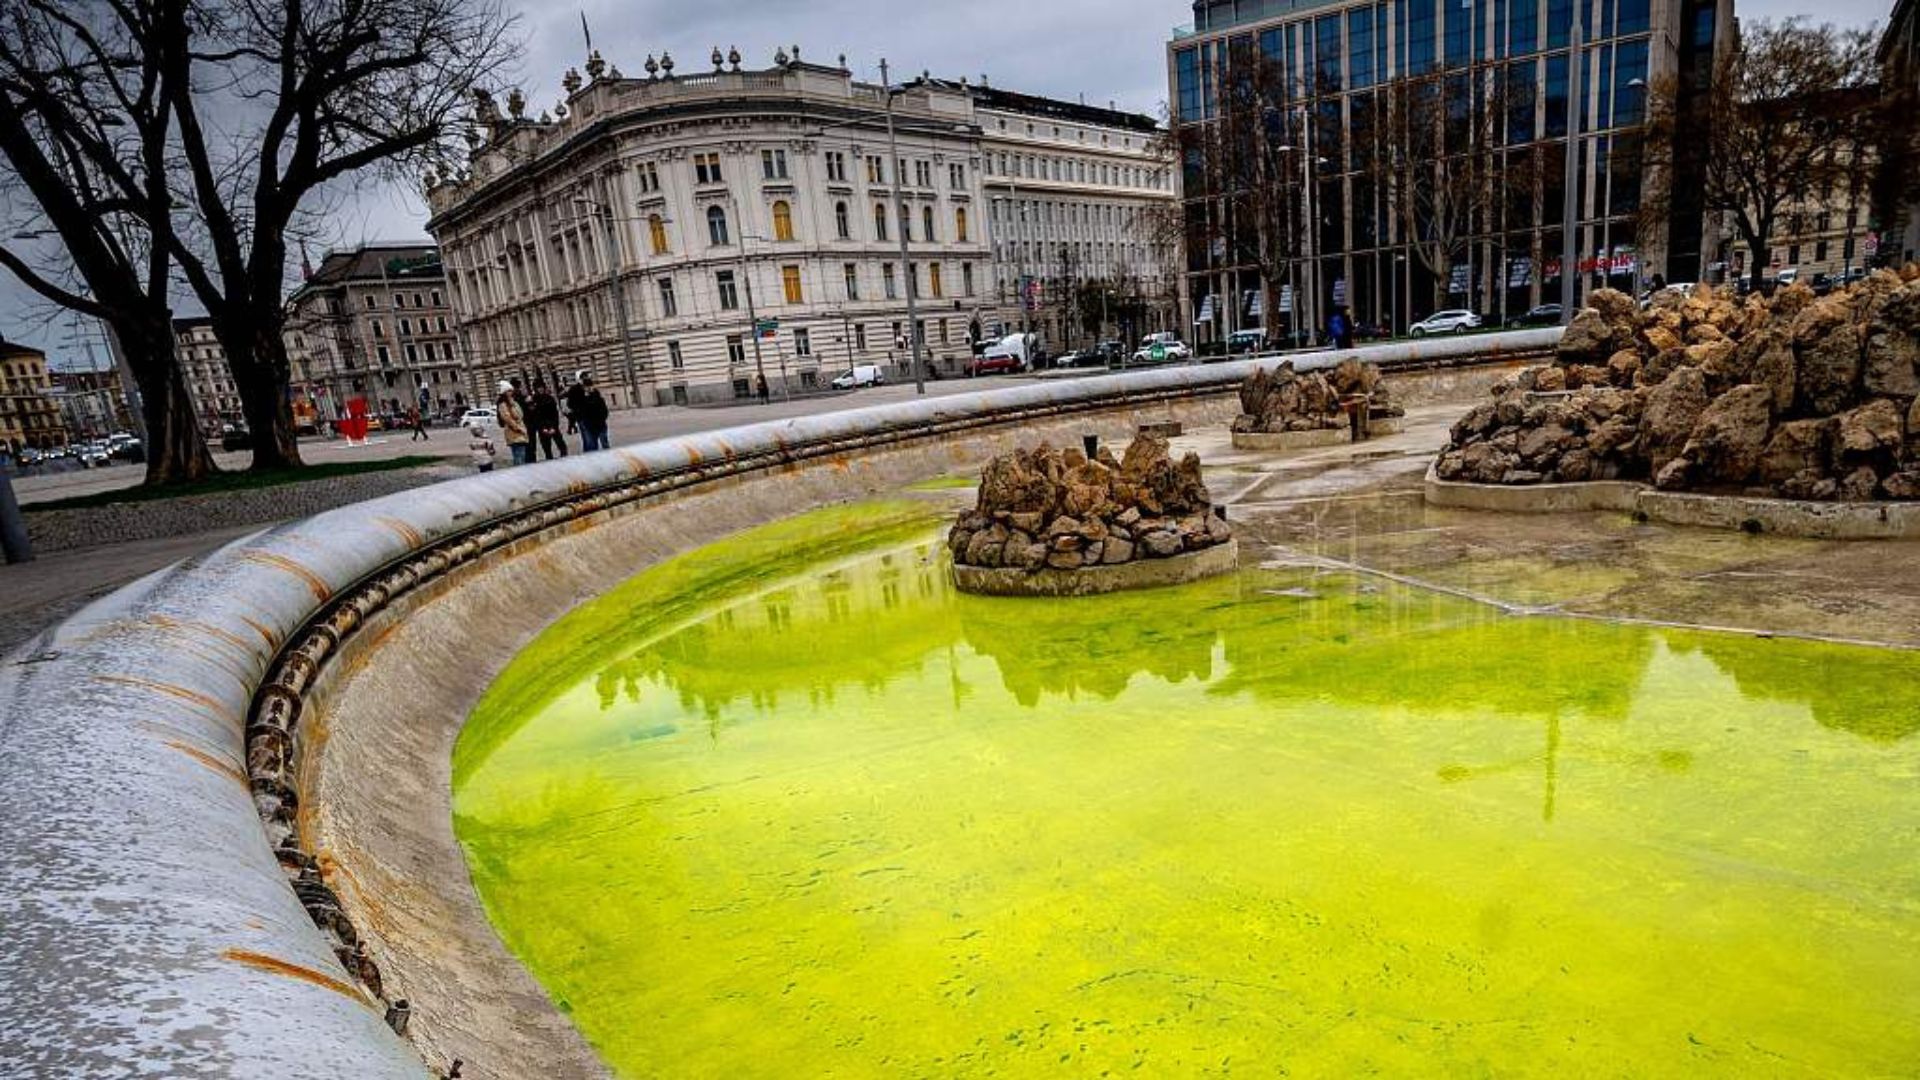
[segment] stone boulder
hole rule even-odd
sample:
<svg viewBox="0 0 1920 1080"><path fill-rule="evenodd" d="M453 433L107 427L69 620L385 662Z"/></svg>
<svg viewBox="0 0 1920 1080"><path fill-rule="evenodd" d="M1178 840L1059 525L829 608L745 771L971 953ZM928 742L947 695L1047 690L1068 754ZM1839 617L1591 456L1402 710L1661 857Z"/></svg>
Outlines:
<svg viewBox="0 0 1920 1080"><path fill-rule="evenodd" d="M1802 310L1793 322L1791 332L1796 361L1796 408L1806 415L1829 415L1846 407L1860 378L1862 343L1852 309L1845 295L1836 293L1819 299Z"/></svg>
<svg viewBox="0 0 1920 1080"><path fill-rule="evenodd" d="M1710 401L1701 414L1681 454L1689 463L1694 482L1718 485L1745 484L1755 470L1767 444L1772 416L1772 396L1769 388L1745 383Z"/></svg>
<svg viewBox="0 0 1920 1080"><path fill-rule="evenodd" d="M1763 450L1758 463L1758 480L1768 484L1781 484L1806 471L1820 471L1826 466L1834 423L1830 418L1785 421L1776 427Z"/></svg>
<svg viewBox="0 0 1920 1080"><path fill-rule="evenodd" d="M1648 392L1645 410L1640 428L1640 450L1649 466L1650 474L1656 476L1671 460L1680 455L1690 437L1697 419L1710 400L1705 375L1697 369L1683 367Z"/></svg>

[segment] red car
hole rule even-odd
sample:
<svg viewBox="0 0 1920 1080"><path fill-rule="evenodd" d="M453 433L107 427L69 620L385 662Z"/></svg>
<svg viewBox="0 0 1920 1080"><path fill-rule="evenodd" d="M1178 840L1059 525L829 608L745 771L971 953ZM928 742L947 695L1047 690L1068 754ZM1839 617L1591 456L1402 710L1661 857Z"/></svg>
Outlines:
<svg viewBox="0 0 1920 1080"><path fill-rule="evenodd" d="M1007 373L1018 373L1025 367L1019 357L1007 354L978 356L970 361L967 370L969 377Z"/></svg>

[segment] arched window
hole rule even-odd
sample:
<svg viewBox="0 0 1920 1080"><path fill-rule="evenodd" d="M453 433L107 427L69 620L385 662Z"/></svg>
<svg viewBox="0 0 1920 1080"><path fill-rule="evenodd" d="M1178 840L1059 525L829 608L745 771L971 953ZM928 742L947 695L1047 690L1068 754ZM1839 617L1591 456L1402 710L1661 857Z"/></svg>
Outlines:
<svg viewBox="0 0 1920 1080"><path fill-rule="evenodd" d="M772 208L774 236L776 241L792 241L794 237L792 216L790 204L784 200L774 201Z"/></svg>
<svg viewBox="0 0 1920 1080"><path fill-rule="evenodd" d="M876 204L874 210L874 222L876 240L884 241L888 239L887 213L884 204Z"/></svg>
<svg viewBox="0 0 1920 1080"><path fill-rule="evenodd" d="M707 212L707 220L709 228L710 242L713 246L727 246L730 242L730 237L727 219L723 208L715 206L709 208Z"/></svg>
<svg viewBox="0 0 1920 1080"><path fill-rule="evenodd" d="M935 216L934 210L931 206L923 208L922 218L923 232L923 241L932 242L936 241Z"/></svg>
<svg viewBox="0 0 1920 1080"><path fill-rule="evenodd" d="M909 208L902 204L898 209L899 225L904 240L912 242L912 220Z"/></svg>
<svg viewBox="0 0 1920 1080"><path fill-rule="evenodd" d="M850 222L848 205L843 201L836 203L835 210L836 233L839 239L850 239Z"/></svg>
<svg viewBox="0 0 1920 1080"><path fill-rule="evenodd" d="M962 243L969 243L968 228L968 214L966 208L958 207L955 211L956 241Z"/></svg>
<svg viewBox="0 0 1920 1080"><path fill-rule="evenodd" d="M668 243L664 220L659 214L650 215L647 222L652 251L653 255L664 255L669 253Z"/></svg>

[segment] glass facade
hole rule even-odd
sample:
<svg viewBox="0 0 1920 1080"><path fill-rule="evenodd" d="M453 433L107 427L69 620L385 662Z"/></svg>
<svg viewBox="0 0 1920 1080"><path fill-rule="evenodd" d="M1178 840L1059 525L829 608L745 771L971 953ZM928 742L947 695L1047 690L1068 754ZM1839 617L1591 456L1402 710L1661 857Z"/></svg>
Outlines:
<svg viewBox="0 0 1920 1080"><path fill-rule="evenodd" d="M1176 127L1220 122L1238 90L1258 85L1266 120L1245 130L1264 130L1272 151L1293 152L1303 140L1312 164L1296 174L1316 227L1305 231L1286 284L1306 303L1259 303L1259 264L1234 237L1236 209L1204 196L1204 163L1190 152L1185 162L1192 307L1218 321L1214 334L1264 324L1277 334L1290 319L1298 330L1344 304L1362 324L1388 320L1397 328L1440 307L1470 307L1495 316L1558 298L1561 207L1569 113L1571 38L1576 9L1584 22L1578 198L1583 267L1606 247L1631 252L1640 185L1635 127L1644 121L1654 33L1685 28L1694 6L1654 9L1651 0L1420 0L1319 4L1264 4L1240 0L1195 4L1195 35L1173 42ZM1403 158L1424 152L1442 167L1471 168L1485 189L1504 188L1460 222L1451 266L1434 267L1432 227L1395 190L1422 173ZM1415 96L1430 102L1437 134L1413 147L1397 129ZM1260 79L1234 71L1249 62L1267 66ZM1695 36L1711 36L1711 19L1704 16Z"/></svg>

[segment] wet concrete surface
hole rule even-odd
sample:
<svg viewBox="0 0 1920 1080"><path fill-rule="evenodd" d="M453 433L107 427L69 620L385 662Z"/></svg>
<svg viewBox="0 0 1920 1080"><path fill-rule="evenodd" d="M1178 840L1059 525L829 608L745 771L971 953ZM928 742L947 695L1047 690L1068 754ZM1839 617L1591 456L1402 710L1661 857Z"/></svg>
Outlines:
<svg viewBox="0 0 1920 1080"><path fill-rule="evenodd" d="M1432 451L1445 440L1446 409L1418 410L1406 432L1388 439L1285 458L1209 453L1220 440L1210 434L1184 441L1210 461L1208 476L1246 537L1268 545L1264 557L1351 566L1480 599L1524 613L1554 613L1920 648L1920 541L1817 541L1641 522L1624 513L1508 514L1438 508L1423 503L1421 482Z"/></svg>

